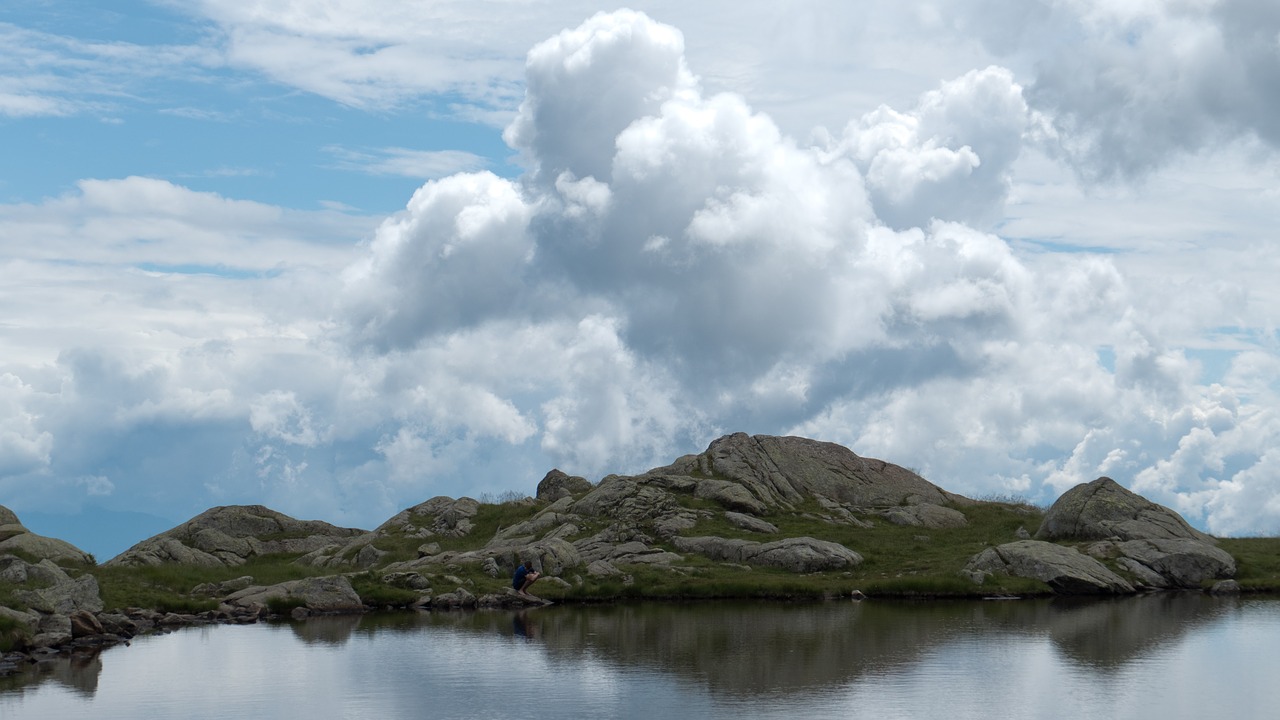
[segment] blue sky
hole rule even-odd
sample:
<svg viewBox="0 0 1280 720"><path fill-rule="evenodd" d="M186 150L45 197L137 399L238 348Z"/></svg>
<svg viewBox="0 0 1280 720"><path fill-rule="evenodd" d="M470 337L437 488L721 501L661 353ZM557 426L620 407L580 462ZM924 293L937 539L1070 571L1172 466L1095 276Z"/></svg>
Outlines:
<svg viewBox="0 0 1280 720"><path fill-rule="evenodd" d="M917 469L944 488L972 496L1019 495L1047 504L1072 485L1106 474L1217 534L1280 533L1280 348L1275 225L1280 171L1280 14L1268 0L1217 0L1195 4L1046 0L1015 4L910 2L636 2L629 10L585 1L298 2L213 0L100 3L18 0L0 9L0 504L54 529L83 526L85 508L177 524L213 505L259 502L295 516L367 528L433 495L529 492L552 466L590 478L659 466L728 432L809 435ZM128 531L75 539L100 556L115 554Z"/></svg>

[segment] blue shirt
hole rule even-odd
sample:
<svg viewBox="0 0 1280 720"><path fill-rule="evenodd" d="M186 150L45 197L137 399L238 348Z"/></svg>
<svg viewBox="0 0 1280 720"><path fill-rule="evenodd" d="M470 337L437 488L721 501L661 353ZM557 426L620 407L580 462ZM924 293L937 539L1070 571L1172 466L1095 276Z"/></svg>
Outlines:
<svg viewBox="0 0 1280 720"><path fill-rule="evenodd" d="M512 583L513 588L519 590L523 585L526 577L531 570L522 564L516 568Z"/></svg>

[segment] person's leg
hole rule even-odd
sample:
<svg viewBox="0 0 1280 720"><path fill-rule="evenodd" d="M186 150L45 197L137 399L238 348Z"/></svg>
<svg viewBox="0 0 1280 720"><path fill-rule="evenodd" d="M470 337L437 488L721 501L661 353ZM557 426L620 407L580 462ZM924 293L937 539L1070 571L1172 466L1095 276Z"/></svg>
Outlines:
<svg viewBox="0 0 1280 720"><path fill-rule="evenodd" d="M536 572L530 572L526 577L524 582L519 591L520 594L532 596L528 593L528 589L540 576L540 574Z"/></svg>

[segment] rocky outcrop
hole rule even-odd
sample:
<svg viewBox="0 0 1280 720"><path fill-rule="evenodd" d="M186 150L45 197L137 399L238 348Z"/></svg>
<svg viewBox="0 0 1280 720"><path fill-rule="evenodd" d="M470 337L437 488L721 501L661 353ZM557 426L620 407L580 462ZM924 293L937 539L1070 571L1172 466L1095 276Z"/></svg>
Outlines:
<svg viewBox="0 0 1280 720"><path fill-rule="evenodd" d="M477 500L467 497L455 499L444 496L438 496L400 512L371 532L365 532L339 543L332 543L311 552L299 559L299 563L324 568L341 568L348 567L369 568L383 563L387 553L375 546L381 539L406 539L455 538L466 537L474 527L472 520L481 505Z"/></svg>
<svg viewBox="0 0 1280 720"><path fill-rule="evenodd" d="M969 504L974 501L945 491L906 468L872 458L865 458L840 445L798 437L752 436L738 433L715 440L703 454L682 457L670 466L653 470L649 474L681 474L723 479L742 486L768 507L787 507L814 495L859 508L877 508L925 503L938 505Z"/></svg>
<svg viewBox="0 0 1280 720"><path fill-rule="evenodd" d="M766 521L756 517L735 512L729 511L724 513L725 519L731 524L737 527L753 532L765 534L771 534L779 532L778 527Z"/></svg>
<svg viewBox="0 0 1280 720"><path fill-rule="evenodd" d="M362 530L338 527L322 521L301 521L259 505L246 506L229 506L213 508L166 532L139 543L107 563L116 566L153 566L171 563L195 565L205 567L238 566L253 557L272 554L305 554L363 534Z"/></svg>
<svg viewBox="0 0 1280 720"><path fill-rule="evenodd" d="M851 568L861 564L863 558L857 553L837 543L806 537L795 537L768 543L706 536L702 537L676 538L673 543L682 551L698 553L715 560L773 567L799 573Z"/></svg>
<svg viewBox="0 0 1280 720"><path fill-rule="evenodd" d="M234 608L257 609L274 605L290 605L303 608L312 613L351 613L364 611L364 605L346 577L339 575L289 581L269 586L252 586L235 592L223 599L224 604Z"/></svg>
<svg viewBox="0 0 1280 720"><path fill-rule="evenodd" d="M1023 540L986 549L970 560L964 571L981 584L987 574L1003 574L1034 579L1045 583L1057 593L1067 595L1132 593L1136 588L1097 560L1069 547L1036 540Z"/></svg>
<svg viewBox="0 0 1280 720"><path fill-rule="evenodd" d="M593 485L584 478L577 476L571 476L557 469L553 469L547 473L537 486L536 495L538 500L543 501L554 502L563 498L579 496L591 491Z"/></svg>
<svg viewBox="0 0 1280 720"><path fill-rule="evenodd" d="M1119 566L1131 573L1144 585L1155 588L1199 588L1211 581L1232 578L1236 572L1236 563L1231 555L1215 545L1188 538L1133 540L1118 543L1110 542L1098 543L1090 547L1090 553L1096 556L1116 558Z"/></svg>
<svg viewBox="0 0 1280 720"><path fill-rule="evenodd" d="M69 564L92 565L96 563L93 556L64 541L35 534L22 525L17 515L7 507L0 506L0 555L9 554L17 554L38 559L47 559L59 564Z"/></svg>
<svg viewBox="0 0 1280 720"><path fill-rule="evenodd" d="M0 556L0 581L10 584L15 598L30 609L39 613L67 615L77 610L101 611L102 605L97 580L90 574L81 574L75 577L51 560L45 559L34 565L12 555Z"/></svg>
<svg viewBox="0 0 1280 720"><path fill-rule="evenodd" d="M887 509L881 514L893 524L933 529L959 528L967 525L967 519L960 511L930 503L920 503L920 504L901 506Z"/></svg>
<svg viewBox="0 0 1280 720"><path fill-rule="evenodd" d="M1035 538L1043 540L1067 541L1078 540L1101 540L1090 548L1090 555L1116 560L1116 565L1129 574L1142 586L1153 588L1197 588L1206 582L1233 577L1236 570L1234 558L1218 547L1214 538L1193 528L1177 513L1128 490L1109 478L1102 477L1092 482L1077 486L1062 495L1048 511Z"/></svg>
<svg viewBox="0 0 1280 720"><path fill-rule="evenodd" d="M1212 537L1193 528L1177 513L1126 489L1108 477L1101 477L1089 483L1078 485L1062 495L1048 510L1034 539L1051 541L1100 540L1115 539L1122 540L1189 539L1212 543Z"/></svg>

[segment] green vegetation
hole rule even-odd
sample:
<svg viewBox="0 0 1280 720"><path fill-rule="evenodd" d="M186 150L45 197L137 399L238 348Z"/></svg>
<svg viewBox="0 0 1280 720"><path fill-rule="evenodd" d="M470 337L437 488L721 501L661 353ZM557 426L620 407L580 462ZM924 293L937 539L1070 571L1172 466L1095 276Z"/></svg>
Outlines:
<svg viewBox="0 0 1280 720"><path fill-rule="evenodd" d="M681 504L706 516L686 536L710 535L761 542L787 537L807 536L842 544L866 558L860 566L847 570L798 574L772 568L736 566L685 553L685 561L673 567L618 563L620 575L596 578L578 567L562 574L567 587L549 579L535 585L535 594L561 602L606 602L624 599L701 599L724 598L814 599L849 596L855 589L873 597L963 597L1050 594L1050 588L1038 581L1013 577L994 577L979 587L959 574L971 557L990 547L1014 540L1020 528L1033 535L1043 519L1043 510L1017 497L994 498L955 508L965 515L969 524L958 528L934 529L896 525L876 514L856 515L856 523L836 522L815 500L792 511L778 511L764 518L779 528L777 536L763 536L731 525L714 502L688 494L676 494ZM195 612L214 609L216 601L190 593L195 586L252 576L255 585L269 585L311 576L328 575L335 571L294 564L294 556L269 556L235 567L198 567L174 565L135 568L101 567L89 569L98 579L107 608L148 607L164 611ZM477 549L501 530L530 519L547 503L506 497L501 503L482 503L470 521L474 527L466 537L411 537L392 534L373 543L387 554L382 564L414 559L423 543L437 543L443 552ZM1238 581L1246 591L1280 592L1280 538L1222 539L1221 546L1239 560ZM504 592L509 580L503 572L491 578L478 563L454 563L421 571L438 595L462 587L475 595ZM408 607L423 593L385 582L381 570L349 573L348 577L364 604L374 607ZM299 604L294 600L274 601L268 609L283 615ZM603 526L589 521L580 523L577 538L595 533ZM12 606L11 598L0 597L0 603ZM662 548L679 553L672 544Z"/></svg>
<svg viewBox="0 0 1280 720"><path fill-rule="evenodd" d="M196 613L217 609L217 601L208 598L192 596L191 590L201 584L223 582L244 576L253 576L255 584L268 585L326 573L295 564L293 556L263 556L243 565L234 567L206 567L173 564L139 567L98 567L92 571L97 579L105 608L117 610L130 607L143 607L165 612Z"/></svg>
<svg viewBox="0 0 1280 720"><path fill-rule="evenodd" d="M16 620L6 616L0 615L0 653L7 653L24 645L24 640L27 636L27 628Z"/></svg>
<svg viewBox="0 0 1280 720"><path fill-rule="evenodd" d="M1237 562L1236 580L1246 592L1280 592L1280 538L1270 538L1225 538L1220 540L1219 547L1234 556Z"/></svg>

